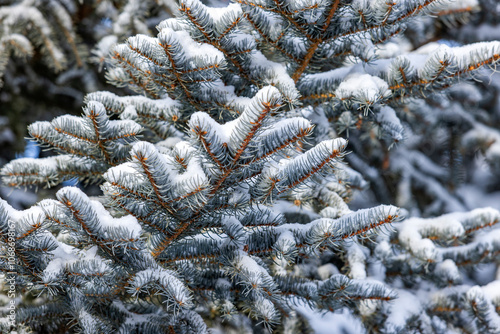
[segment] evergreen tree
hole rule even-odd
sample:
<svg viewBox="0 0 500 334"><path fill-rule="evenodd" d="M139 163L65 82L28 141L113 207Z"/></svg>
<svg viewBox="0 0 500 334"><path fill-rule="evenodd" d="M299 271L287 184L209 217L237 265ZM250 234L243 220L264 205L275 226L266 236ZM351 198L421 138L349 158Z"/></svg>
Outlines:
<svg viewBox="0 0 500 334"><path fill-rule="evenodd" d="M500 333L500 277L482 278L473 271L480 264L496 269L500 252L499 212L492 208L470 210L460 192L460 172L474 170L474 165L461 167L461 149L481 149L492 172L498 171L498 118L468 106L462 94L473 89L459 78L482 78L500 59L500 42L485 42L453 47L427 41L430 34L447 34L443 24L456 24L473 18L481 5L474 1L324 1L238 0L224 8L209 8L198 0L183 0L180 4L177 17L160 22L156 38L142 33L112 47L106 77L113 85L133 90L137 95L121 96L104 91L87 94L82 117L67 115L29 125L29 134L34 140L58 153L42 159L18 158L0 169L4 184L14 187L56 186L75 177L82 184L99 184L104 194L91 198L79 187L62 187L53 199L45 199L26 211L17 211L0 199L1 270L15 280L18 295L16 321L18 332L152 333L263 332L303 333L314 330L320 315L338 311L349 316L359 329L333 324L329 331L384 333ZM359 209L347 204L358 189L374 196ZM12 330L7 306L0 327L4 331ZM436 142L437 150L425 156L425 140ZM489 180L499 182L493 172ZM443 214L435 218L420 217Z"/></svg>

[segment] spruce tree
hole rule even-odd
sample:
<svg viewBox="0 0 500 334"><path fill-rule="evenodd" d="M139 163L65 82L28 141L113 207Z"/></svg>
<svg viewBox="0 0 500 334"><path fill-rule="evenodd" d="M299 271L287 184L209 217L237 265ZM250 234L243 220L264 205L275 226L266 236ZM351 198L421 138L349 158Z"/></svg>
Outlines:
<svg viewBox="0 0 500 334"><path fill-rule="evenodd" d="M211 8L196 0L182 0L176 17L159 22L156 37L140 33L112 46L106 70L107 81L131 94L125 96L103 91L87 94L82 117L66 115L29 125L29 136L56 154L42 159L18 158L1 168L2 182L11 187L57 187L65 181L77 178L80 187L60 187L54 199L46 198L28 210L18 211L0 199L1 267L7 280L15 279L17 312L13 328L7 306L2 309L1 331L68 333L149 333L266 332L301 333L318 331L319 317L341 312L356 325L344 326L332 321L329 332L406 333L500 333L500 278L486 281L473 272L480 265L496 268L500 252L499 213L495 208L470 209L460 193L460 172L475 168L457 163L466 150L481 150L491 170L490 181L498 182L498 132L494 115L465 109L464 92L473 88L465 80L484 78L500 59L500 42L493 41L452 47L424 39L440 27L468 20L480 8L476 1L344 1L238 0L224 8ZM425 139L444 145L428 156L421 150ZM371 195L370 203L348 205L357 192ZM91 198L84 191L87 184L99 184L103 195Z"/></svg>

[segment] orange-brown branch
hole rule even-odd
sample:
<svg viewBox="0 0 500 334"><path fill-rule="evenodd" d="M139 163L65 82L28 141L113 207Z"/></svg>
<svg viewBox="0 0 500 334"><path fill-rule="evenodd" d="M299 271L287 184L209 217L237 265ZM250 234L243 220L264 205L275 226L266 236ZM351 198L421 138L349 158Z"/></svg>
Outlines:
<svg viewBox="0 0 500 334"><path fill-rule="evenodd" d="M299 66L292 76L293 82L297 82L304 71L308 65L319 45L325 40L321 37L309 46L309 48L304 59ZM327 17L325 21L321 30L322 34L326 31L329 26L334 15L339 5L340 0L335 0L330 9Z"/></svg>

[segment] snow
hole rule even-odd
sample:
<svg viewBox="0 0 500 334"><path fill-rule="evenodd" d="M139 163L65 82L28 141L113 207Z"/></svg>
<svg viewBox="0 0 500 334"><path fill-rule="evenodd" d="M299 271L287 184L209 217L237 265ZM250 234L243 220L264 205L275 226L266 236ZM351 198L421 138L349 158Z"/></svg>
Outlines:
<svg viewBox="0 0 500 334"><path fill-rule="evenodd" d="M296 305L294 309L299 313L308 319L309 324L312 328L315 334L331 334L335 333L352 334L358 334L365 333L366 330L358 317L355 317L347 308L343 308L337 312L325 312L321 313L313 310L300 299L296 299L292 302Z"/></svg>
<svg viewBox="0 0 500 334"><path fill-rule="evenodd" d="M68 34L72 34L73 30L73 23L71 18L66 10L62 5L62 3L56 2L49 2L49 7L54 13L57 18L57 20L58 24L62 26L62 28L68 31Z"/></svg>
<svg viewBox="0 0 500 334"><path fill-rule="evenodd" d="M382 98L387 97L391 94L388 84L383 80L378 77L367 74L362 74L356 73L347 77L338 87L335 91L336 97L340 99L347 99L354 98L372 103Z"/></svg>
<svg viewBox="0 0 500 334"><path fill-rule="evenodd" d="M387 131L389 132L394 140L399 141L403 140L403 127L399 119L396 115L395 110L388 106L383 106L377 114L377 121L383 124L387 124L391 127Z"/></svg>
<svg viewBox="0 0 500 334"><path fill-rule="evenodd" d="M189 160L186 171L184 173L175 175L172 179L173 183L180 183L190 180L189 184L193 187L189 191L186 187L185 191L188 193L196 189L200 184L208 182L208 179L200 163L198 158L194 158ZM196 177L196 182L193 181ZM188 187L188 185L185 186Z"/></svg>
<svg viewBox="0 0 500 334"><path fill-rule="evenodd" d="M347 258L349 266L350 272L350 277L354 279L365 279L367 274L366 273L366 268L365 263L366 257L362 250L360 245L356 243L351 243L346 246L347 250Z"/></svg>
<svg viewBox="0 0 500 334"><path fill-rule="evenodd" d="M298 1L293 1L289 3L289 10L293 12L294 11L304 11L305 8L309 8L313 7L313 10L309 9L308 11L314 12L318 15L319 15L324 12L325 6L326 4L324 0L296 0Z"/></svg>
<svg viewBox="0 0 500 334"><path fill-rule="evenodd" d="M47 283L56 279L63 276L63 273L66 262L59 258L55 258L50 262L44 270L43 277L43 281Z"/></svg>
<svg viewBox="0 0 500 334"><path fill-rule="evenodd" d="M136 165L132 162L127 162L111 168L104 174L106 179L108 177L106 176L114 173L121 174L139 174L139 173L134 166Z"/></svg>
<svg viewBox="0 0 500 334"><path fill-rule="evenodd" d="M388 106L383 106L380 111L377 115L377 120L380 122L385 122L398 125L401 126L399 118L396 115L395 110Z"/></svg>
<svg viewBox="0 0 500 334"><path fill-rule="evenodd" d="M490 300L494 300L496 303L500 303L500 280L495 280L486 285L481 287L482 291L486 297L487 295Z"/></svg>
<svg viewBox="0 0 500 334"><path fill-rule="evenodd" d="M474 241L464 245L456 246L452 248L444 248L440 249L440 253L444 254L446 256L452 256L455 254L460 254L465 257L468 254L477 254L478 251L482 252L486 252L486 256L487 255L496 249L496 244L498 244L500 240L500 229L496 229L486 233L480 233L474 237Z"/></svg>
<svg viewBox="0 0 500 334"><path fill-rule="evenodd" d="M448 1L444 3L443 8L444 11L449 10L466 9L464 8L470 7L475 8L479 5L478 0L461 0L459 1L456 0L452 1Z"/></svg>
<svg viewBox="0 0 500 334"><path fill-rule="evenodd" d="M155 100L142 96L125 96L123 97L113 97L113 98L128 104L128 103L132 104L136 106L146 105L154 105L157 109L161 110L163 109L168 110L173 109L171 110L176 110L182 106L180 102L169 97L165 96L160 99Z"/></svg>
<svg viewBox="0 0 500 334"><path fill-rule="evenodd" d="M24 36L20 34L13 33L6 36L2 36L1 40L2 44L7 46L13 48L14 52L19 56L31 56L33 53L33 47L29 40ZM12 41L12 43L7 43L8 40Z"/></svg>
<svg viewBox="0 0 500 334"><path fill-rule="evenodd" d="M80 323L81 321L82 326L88 330L90 329L94 329L98 328L99 324L96 318L89 313L82 307L78 310L78 319Z"/></svg>
<svg viewBox="0 0 500 334"><path fill-rule="evenodd" d="M183 283L176 277L173 271L160 268L154 269L147 269L136 273L129 283L134 293L138 293L141 290L135 288L143 288L154 282L158 282L159 284L165 292L162 294L168 297L178 305L189 305L191 298Z"/></svg>
<svg viewBox="0 0 500 334"><path fill-rule="evenodd" d="M215 241L221 244L225 242L226 240L226 235L225 234L212 231L203 231L203 233L197 234L193 236L194 241L195 240L206 240L211 239L209 240Z"/></svg>
<svg viewBox="0 0 500 334"><path fill-rule="evenodd" d="M260 12L264 14L261 20L265 22L266 30L266 35L268 35L271 40L276 40L281 34L283 30L282 28L286 25L286 24L283 18L279 15L275 13L269 12Z"/></svg>
<svg viewBox="0 0 500 334"><path fill-rule="evenodd" d="M404 245L410 250L413 255L425 261L429 260L434 261L439 261L439 253L434 244L431 240L422 237L417 228L413 227L413 222L416 219L410 219L405 222L405 229L400 230L399 237L400 242Z"/></svg>
<svg viewBox="0 0 500 334"><path fill-rule="evenodd" d="M435 52L439 54L444 54L450 52L456 56L459 62L459 67L467 69L471 65L475 65L480 62L486 59L490 58L494 55L500 54L500 42L496 41L491 42L483 42L471 44L466 45L459 47L450 48L445 45L441 45Z"/></svg>
<svg viewBox="0 0 500 334"><path fill-rule="evenodd" d="M216 287L225 289L229 290L232 286L231 282L228 280L224 278L218 278L215 285Z"/></svg>
<svg viewBox="0 0 500 334"><path fill-rule="evenodd" d="M128 231L130 238L138 239L142 233L142 229L136 218L130 215L125 216L118 218L114 218L104 207L100 202L95 201L91 201L93 210L94 210L99 220L102 229L106 230L119 227L123 228Z"/></svg>
<svg viewBox="0 0 500 334"><path fill-rule="evenodd" d="M322 218L327 218L334 219L340 217L339 210L336 208L328 206L320 211L319 213ZM345 202L342 201L342 202L338 201L338 204L343 205L340 203L344 203L344 204L347 208L347 205L345 205ZM340 200L340 196L337 195L337 196Z"/></svg>
<svg viewBox="0 0 500 334"><path fill-rule="evenodd" d="M456 238L462 236L464 233L464 228L460 222L466 218L464 213L450 213L452 214L443 215L439 217L433 218L422 219L418 218L411 218L406 220L400 225L402 230L410 230L419 231L416 233L432 233L441 234L449 238Z"/></svg>
<svg viewBox="0 0 500 334"><path fill-rule="evenodd" d="M389 333L395 333L406 328L406 323L407 319L413 316L417 316L423 311L420 303L417 297L411 293L405 290L397 289L398 298L392 301L390 307L391 312L385 322L385 330Z"/></svg>
<svg viewBox="0 0 500 334"><path fill-rule="evenodd" d="M188 141L179 141L174 146L176 150L181 151L185 151L188 153L186 154L195 153L196 151L196 149L191 146ZM176 138L172 139L175 140L175 139Z"/></svg>
<svg viewBox="0 0 500 334"><path fill-rule="evenodd" d="M321 280L326 280L332 276L333 275L340 274L340 273L337 267L330 263L328 263L318 267L317 271L319 276Z"/></svg>
<svg viewBox="0 0 500 334"><path fill-rule="evenodd" d="M315 82L319 84L323 82L335 81L339 81L343 79L353 70L354 66L344 66L346 67L341 67L333 70L322 72L312 74L308 74L304 75L301 81L311 81Z"/></svg>
<svg viewBox="0 0 500 334"><path fill-rule="evenodd" d="M474 286L467 292L465 297L469 303L474 302L478 304L479 308L477 312L484 316L485 320L484 321L488 324L488 328L492 333L496 333L500 332L500 318L496 311L494 306L487 299L485 295L483 290L478 286Z"/></svg>
<svg viewBox="0 0 500 334"><path fill-rule="evenodd" d="M166 139L158 142L154 145L158 147L159 146L163 147L170 148L170 149L174 147L183 140L178 137L170 137ZM182 142L185 143L187 142Z"/></svg>
<svg viewBox="0 0 500 334"><path fill-rule="evenodd" d="M59 243L59 246L54 250L50 253L55 256L53 258L44 270L42 280L47 283L53 281L55 281L63 276L63 272L67 265L77 262L79 259L79 255L78 257L79 250L76 248L63 243Z"/></svg>
<svg viewBox="0 0 500 334"><path fill-rule="evenodd" d="M478 223L473 224L468 220L480 218L483 215L487 217L494 217L498 216L498 212L491 208L484 208L465 213L458 212L444 215L439 217L426 219L416 218L407 219L403 223L396 226L399 231L399 240L404 245L416 256L420 257L424 260L428 260L439 261L442 254L452 250L445 248L437 248L431 240L422 236L433 236L443 240L451 240L459 238L465 235L465 228L474 228ZM480 234L476 236L477 242L481 242L485 244L491 244L500 237L500 230L497 229L484 234ZM462 246L455 246L452 251L459 252L465 252L469 249L471 250L477 247L473 242Z"/></svg>
<svg viewBox="0 0 500 334"><path fill-rule="evenodd" d="M497 141L489 147L485 155L486 159L493 161L498 160L500 160L500 141Z"/></svg>
<svg viewBox="0 0 500 334"><path fill-rule="evenodd" d="M399 36L395 36L388 42L377 46L375 51L375 55L380 59L387 58L385 59L394 58L401 55L408 54L413 48L410 42L404 38Z"/></svg>
<svg viewBox="0 0 500 334"><path fill-rule="evenodd" d="M474 124L474 128L467 132L462 138L462 144L467 147L474 148L479 145L486 146L484 149L486 158L492 161L498 160L500 157L500 131L478 123Z"/></svg>
<svg viewBox="0 0 500 334"><path fill-rule="evenodd" d="M249 65L250 69L254 74L261 73L263 69L268 71L266 76L263 78L258 78L269 85L276 86L288 101L294 101L299 97L299 93L295 87L295 84L293 80L288 74L286 68L281 64L269 60L259 51L253 51L250 58L251 64Z"/></svg>
<svg viewBox="0 0 500 334"><path fill-rule="evenodd" d="M162 42L170 40L172 38L182 46L184 54L190 58L200 57L201 58L210 58L206 61L214 63L221 63L225 61L224 54L213 46L209 44L205 43L199 43L193 40L187 31L175 31L169 28L163 28L158 35L158 37Z"/></svg>
<svg viewBox="0 0 500 334"><path fill-rule="evenodd" d="M84 208L88 205L90 206L88 214L93 217L98 221L94 231L101 234L100 238L108 238L109 232L111 230L120 228L127 232L126 238L138 239L142 233L142 229L135 217L129 215L118 218L113 218L100 202L93 200L89 200L83 192L78 187L65 187L58 191L57 196L59 198L66 198L73 202L73 205L80 206Z"/></svg>
<svg viewBox="0 0 500 334"><path fill-rule="evenodd" d="M241 8L239 4L234 3L230 3L227 7L217 8L210 7L206 6L205 8L210 16L210 17L216 21L220 21L224 16L233 15L234 17L238 17L239 16L241 12ZM189 7L189 5L190 1L186 1L186 6Z"/></svg>
<svg viewBox="0 0 500 334"><path fill-rule="evenodd" d="M130 120L134 120L138 118L137 112L134 106L130 105L129 105L125 107L124 111L120 114L120 118L124 120L126 119Z"/></svg>
<svg viewBox="0 0 500 334"><path fill-rule="evenodd" d="M295 237L294 236L292 232L288 230L287 232L286 230L281 233L276 241L276 243L291 244L295 245L296 243Z"/></svg>
<svg viewBox="0 0 500 334"><path fill-rule="evenodd" d="M437 264L434 270L434 274L439 277L440 276L446 279L447 282L451 276L454 280L456 278L460 280L461 276L459 270L454 261L450 259L447 259Z"/></svg>
<svg viewBox="0 0 500 334"><path fill-rule="evenodd" d="M22 216L22 212L18 211L8 204L9 203L1 198L0 199L0 205L2 208L2 209L6 211L8 217L13 221L18 221Z"/></svg>
<svg viewBox="0 0 500 334"><path fill-rule="evenodd" d="M232 133L234 129L237 124L237 120L230 121L223 125L219 124L211 117L207 113L203 112L195 112L191 117L189 123L190 127L193 128L199 126L203 129L209 129L209 131L214 133L221 141L221 143L228 143L230 139Z"/></svg>
<svg viewBox="0 0 500 334"><path fill-rule="evenodd" d="M431 42L425 44L414 51L413 50L412 55L427 55L431 54L439 49L442 44L441 44L437 42Z"/></svg>
<svg viewBox="0 0 500 334"><path fill-rule="evenodd" d="M239 255L235 264L236 267L241 269L245 271L246 277L245 277L252 285L256 285L258 286L262 284L264 276L268 276L269 275L266 270L259 265L255 260L250 257L244 252L241 250L239 250Z"/></svg>
<svg viewBox="0 0 500 334"><path fill-rule="evenodd" d="M118 40L117 36L113 35L107 35L102 38L98 43L92 53L100 57L105 57L111 49L113 45L115 45L118 41Z"/></svg>

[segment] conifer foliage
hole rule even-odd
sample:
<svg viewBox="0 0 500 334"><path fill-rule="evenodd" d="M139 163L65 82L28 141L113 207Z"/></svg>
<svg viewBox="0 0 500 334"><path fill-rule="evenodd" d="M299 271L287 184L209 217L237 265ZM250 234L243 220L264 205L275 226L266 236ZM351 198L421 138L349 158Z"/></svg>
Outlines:
<svg viewBox="0 0 500 334"><path fill-rule="evenodd" d="M0 250L4 256L14 252L15 262L0 257L0 270L14 274L18 291L16 323L18 332L82 333L185 333L274 331L292 333L311 331L318 316L336 311L349 315L362 331L377 333L500 333L500 279L481 286L474 281L473 267L484 262L496 266L500 252L499 211L489 208L467 211L440 181L448 181L445 171L418 152L418 144L404 143L407 130L423 137L426 129L408 116L426 111L439 92L457 84L459 78L477 75L500 60L500 42L480 43L457 47L433 46L415 51L389 51L391 41L423 28L414 19L435 16L441 22L465 21L477 4L468 0L460 3L432 0L402 1L324 1L238 0L224 8L209 8L198 0L183 0L180 4L177 17L160 22L157 37L139 34L111 47L107 80L141 95L119 96L109 92L88 93L82 117L63 115L49 122L36 122L29 127L30 137L57 154L43 159L16 159L1 168L2 182L12 187L35 186L52 187L75 177L82 184L100 184L102 195L90 198L80 187L61 187L53 199L45 199L26 211L17 211L0 199ZM433 212L449 213L435 218L419 218L417 194L411 192L411 182L428 189ZM347 206L355 189L384 194L376 206L353 211ZM484 142L484 133L496 138L494 129L479 124L465 136L464 143L472 147ZM393 170L390 180L381 181L380 170ZM427 171L436 167L429 177L421 177L419 161ZM6 318L0 322L1 331L12 330ZM393 199L410 211L386 204ZM433 118L428 122L437 128L442 119ZM488 160L495 167L494 148ZM396 195L389 193L390 186L399 189ZM10 241L14 224L15 243Z"/></svg>

